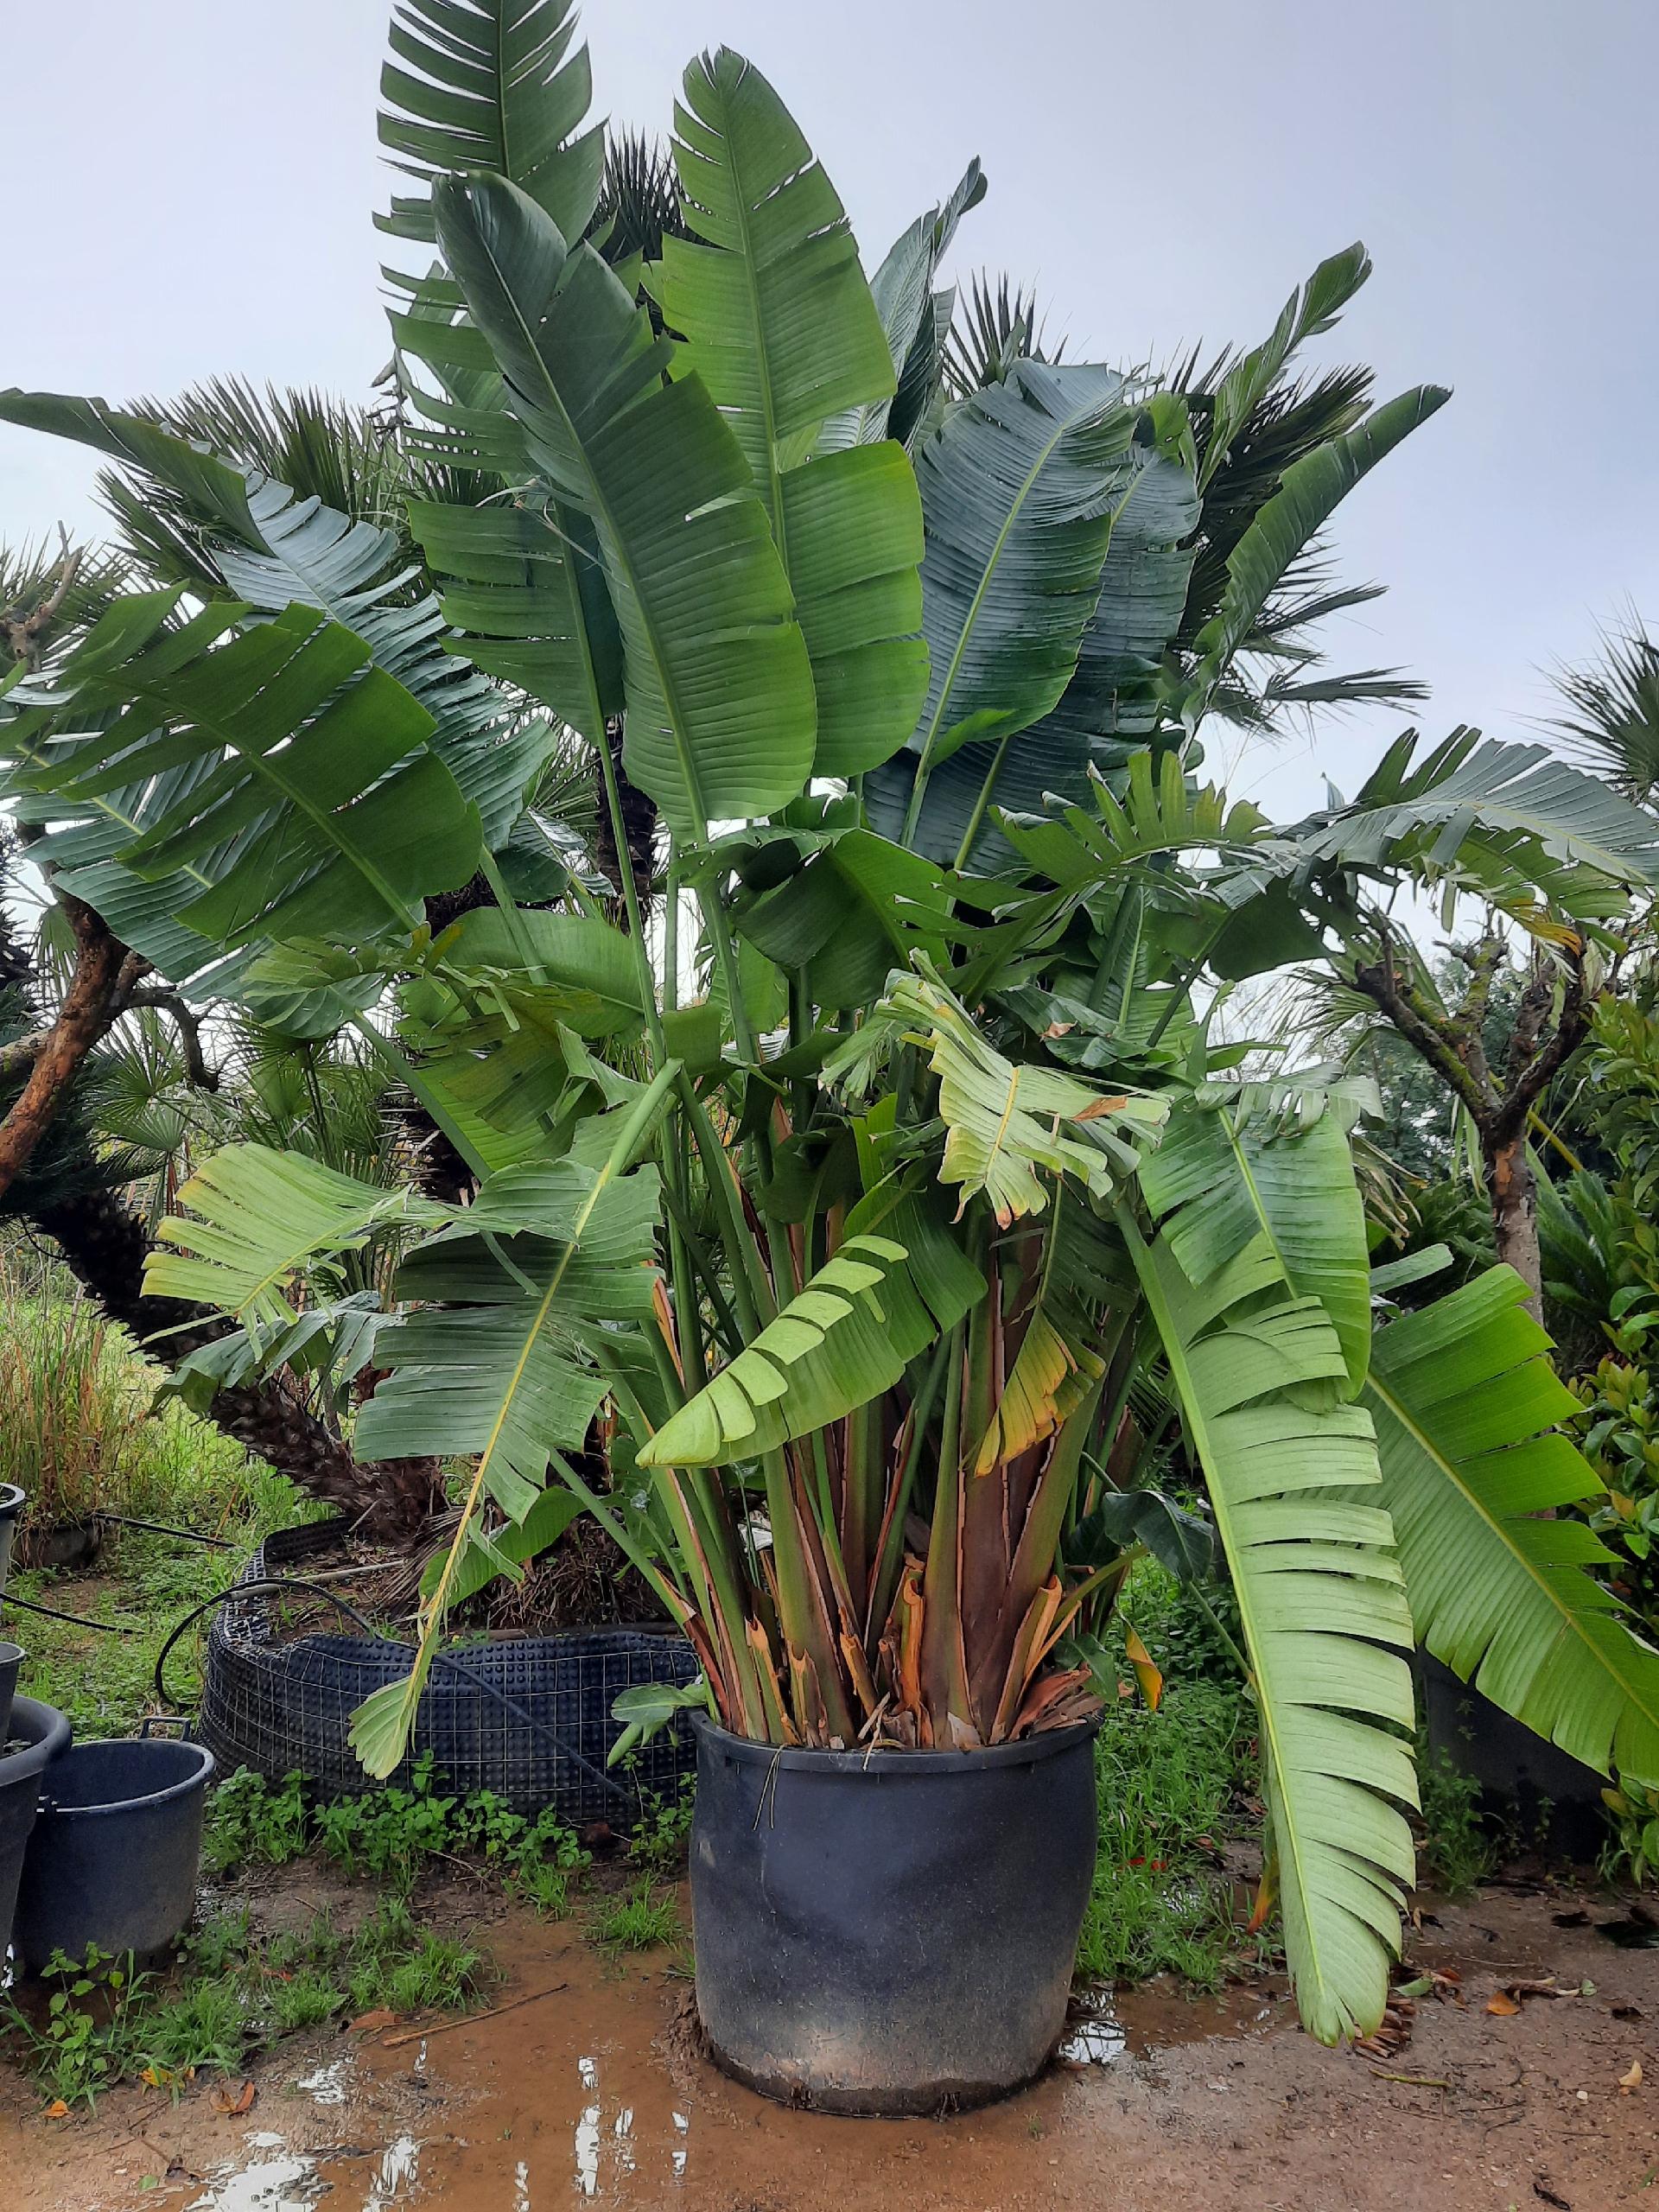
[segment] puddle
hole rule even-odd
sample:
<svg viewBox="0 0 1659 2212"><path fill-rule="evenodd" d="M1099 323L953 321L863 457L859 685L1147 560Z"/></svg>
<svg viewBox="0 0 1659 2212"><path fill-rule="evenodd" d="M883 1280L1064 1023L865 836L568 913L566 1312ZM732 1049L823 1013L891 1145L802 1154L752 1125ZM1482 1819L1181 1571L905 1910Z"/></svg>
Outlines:
<svg viewBox="0 0 1659 2212"><path fill-rule="evenodd" d="M352 2069L350 2058L342 2058L296 2081L294 2088L308 2095L316 2106L325 2107L343 2107L346 2101Z"/></svg>
<svg viewBox="0 0 1659 2212"><path fill-rule="evenodd" d="M365 2203L364 2212L390 2212L393 2206L408 2202L416 2191L422 2145L409 2136L401 2136L387 2147L382 2155L378 2172Z"/></svg>
<svg viewBox="0 0 1659 2212"><path fill-rule="evenodd" d="M287 2152L281 2137L264 2133L247 2138L248 2147L257 2154L246 2165L223 2168L209 2178L206 2191L190 2204L187 2212L311 2212L328 2188L314 2159L302 2154Z"/></svg>
<svg viewBox="0 0 1659 2212"><path fill-rule="evenodd" d="M1128 2034L1117 2014L1111 1993L1105 1991L1090 1991L1076 2001L1056 2057L1071 2064L1109 2065L1119 2059L1128 2047Z"/></svg>

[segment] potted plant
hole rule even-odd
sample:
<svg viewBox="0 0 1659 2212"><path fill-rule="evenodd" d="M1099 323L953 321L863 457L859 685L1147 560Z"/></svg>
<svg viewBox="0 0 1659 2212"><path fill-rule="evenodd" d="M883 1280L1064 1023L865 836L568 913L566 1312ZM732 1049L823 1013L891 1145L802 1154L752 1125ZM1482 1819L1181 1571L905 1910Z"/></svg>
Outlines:
<svg viewBox="0 0 1659 2212"><path fill-rule="evenodd" d="M911 230L867 284L836 193L766 79L728 52L691 65L677 120L677 221L645 264L586 243L601 175L564 7L552 0L518 25L523 53L405 22L382 130L415 179L388 224L441 254L395 317L407 442L429 472L406 527L442 587L448 628L327 523L315 566L294 556L317 515L135 416L16 395L0 411L79 435L185 490L239 598L129 597L10 705L11 778L71 838L107 825L75 886L226 993L318 1034L347 1024L408 1084L469 1171L467 1197L404 1207L407 1248L353 1440L358 1455L455 1454L470 1464L451 1553L427 1586L415 1669L359 1709L353 1740L374 1772L400 1758L456 1587L517 1565L550 1484L599 1516L697 1648L707 1683L694 1866L700 2006L722 2061L766 2088L851 2109L899 2112L998 2094L1031 2075L1058 2037L1093 1849L1089 1749L1111 1603L1141 1546L1179 1564L1218 1544L1238 1597L1291 1973L1307 2024L1330 2041L1376 2025L1409 1876L1413 1633L1510 1710L1600 1766L1659 1767L1659 1662L1618 1620L1567 1524L1529 1516L1593 1479L1562 1440L1546 1344L1505 1269L1379 1330L1350 1137L1366 1094L1315 1071L1245 1081L1208 1019L1212 988L1305 954L1328 902L1379 874L1509 871L1518 912L1566 855L1606 888L1652 879L1650 823L1581 778L1534 779L1523 748L1396 750L1355 800L1282 829L1197 783L1198 724L1241 699L1287 575L1347 490L1440 404L1430 387L1367 413L1351 393L1224 530L1211 497L1264 395L1367 273L1359 248L1324 264L1259 346L1201 394L1038 357L1018 315L979 363L946 369L938 257L978 181ZM232 1147L187 1186L153 1284L235 1316L254 1365L328 1324L291 1286L387 1224L388 1195L289 1154ZM523 830L518 798L550 725L581 733L603 787L616 880L603 887ZM1162 1400L1207 1483L1212 1523L1161 1497L1149 1398ZM491 895L435 933L423 902L482 877ZM635 880L639 794L660 817L667 849ZM608 1491L575 1464L595 1421L609 1442Z"/></svg>

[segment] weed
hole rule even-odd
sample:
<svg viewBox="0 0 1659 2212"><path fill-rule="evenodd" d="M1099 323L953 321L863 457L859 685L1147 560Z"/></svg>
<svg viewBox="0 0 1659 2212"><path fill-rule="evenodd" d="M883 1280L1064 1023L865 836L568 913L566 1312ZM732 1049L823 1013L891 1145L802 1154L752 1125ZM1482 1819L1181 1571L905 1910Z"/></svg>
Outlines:
<svg viewBox="0 0 1659 2212"><path fill-rule="evenodd" d="M276 1980L271 1990L269 2009L270 2025L276 2035L301 2031L321 2024L341 2009L347 1999L321 1967L309 1966Z"/></svg>
<svg viewBox="0 0 1659 2212"><path fill-rule="evenodd" d="M1618 1788L1605 1789L1603 1794L1614 1828L1603 1853L1601 1870L1605 1879L1613 1882L1627 1878L1639 1886L1659 1877L1659 1788L1626 1779Z"/></svg>
<svg viewBox="0 0 1659 2212"><path fill-rule="evenodd" d="M241 2064L249 2036L244 1990L238 1975L224 1975L189 1981L175 1998L140 2006L136 2026L146 2063L151 2069L171 2079L197 2070L229 2072Z"/></svg>
<svg viewBox="0 0 1659 2212"><path fill-rule="evenodd" d="M1157 1712L1126 1701L1106 1717L1095 1752L1100 1847L1076 1963L1084 1977L1132 1980L1169 1970L1204 1989L1219 1986L1227 1957L1241 1938L1229 1885L1216 1878L1212 1847L1233 1830L1244 1761L1239 1695L1230 1682L1195 1680L1171 1683Z"/></svg>
<svg viewBox="0 0 1659 2212"><path fill-rule="evenodd" d="M304 1854L310 1843L310 1826L301 1774L290 1773L275 1788L250 1770L241 1769L229 1776L213 1794L204 1834L203 1863L212 1874L233 1873L245 1865L282 1866Z"/></svg>
<svg viewBox="0 0 1659 2212"><path fill-rule="evenodd" d="M678 1912L671 1897L658 1897L649 1875L641 1877L622 1897L613 1902L595 1918L592 1932L596 1941L613 1950L645 1950L676 1942L683 1935Z"/></svg>
<svg viewBox="0 0 1659 2212"><path fill-rule="evenodd" d="M467 1941L416 1929L406 1901L391 1897L348 1938L323 1913L306 1927L259 1939L245 1911L215 1915L185 1947L179 1971L171 1978L132 1972L131 1964L92 1956L79 1967L60 1956L49 1965L48 2009L37 2021L8 1999L0 2015L48 2099L92 2106L104 2089L136 2075L175 2088L195 2071L237 2071L254 2054L286 2035L316 2028L349 2007L358 2012L387 2007L405 2014L462 2008L481 1986L488 1971L486 1955Z"/></svg>
<svg viewBox="0 0 1659 2212"><path fill-rule="evenodd" d="M544 1918L560 1921L569 1915L572 1874L562 1868L543 1864L524 1866L509 1878L509 1886L517 1896Z"/></svg>
<svg viewBox="0 0 1659 2212"><path fill-rule="evenodd" d="M1433 1756L1425 1738L1420 1739L1418 1765L1421 1800L1425 1834L1424 1861L1431 1878L1447 1896L1455 1898L1469 1895L1492 1873L1499 1853L1482 1826L1478 1808L1480 1784L1473 1777L1460 1770L1444 1750Z"/></svg>
<svg viewBox="0 0 1659 2212"><path fill-rule="evenodd" d="M694 1785L687 1779L672 1799L643 1786L639 1792L641 1812L631 1832L629 1852L634 1862L659 1875L678 1867L683 1858L694 1810Z"/></svg>

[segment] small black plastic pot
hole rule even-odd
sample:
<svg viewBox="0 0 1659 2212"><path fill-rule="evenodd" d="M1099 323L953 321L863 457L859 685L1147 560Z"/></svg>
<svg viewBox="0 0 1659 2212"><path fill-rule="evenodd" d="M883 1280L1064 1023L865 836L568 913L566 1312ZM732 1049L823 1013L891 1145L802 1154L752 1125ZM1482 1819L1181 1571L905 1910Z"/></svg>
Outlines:
<svg viewBox="0 0 1659 2212"><path fill-rule="evenodd" d="M28 1698L15 1699L9 1723L10 1745L0 1757L0 1965L11 1929L26 1849L36 1821L42 1772L69 1745L71 1733L70 1721L58 1710Z"/></svg>
<svg viewBox="0 0 1659 2212"><path fill-rule="evenodd" d="M690 1856L698 2012L715 2060L726 2071L767 2096L843 2113L902 2116L982 2104L1024 2086L1046 2065L1060 2037L1096 1848L1092 1726L1077 1726L980 1751L850 1753L774 1750L696 1719L697 1785Z"/></svg>
<svg viewBox="0 0 1659 2212"><path fill-rule="evenodd" d="M38 1972L58 1949L79 1961L94 1947L105 1955L153 1955L166 1950L188 1924L195 1906L207 1787L215 1766L212 1753L195 1743L142 1738L96 1741L73 1746L54 1759L42 1779L40 1813L26 1853L13 1929L15 1948L27 1969Z"/></svg>
<svg viewBox="0 0 1659 2212"><path fill-rule="evenodd" d="M24 1491L15 1484L0 1484L0 1592L3 1592L11 1564L11 1557L20 1518L26 1500Z"/></svg>

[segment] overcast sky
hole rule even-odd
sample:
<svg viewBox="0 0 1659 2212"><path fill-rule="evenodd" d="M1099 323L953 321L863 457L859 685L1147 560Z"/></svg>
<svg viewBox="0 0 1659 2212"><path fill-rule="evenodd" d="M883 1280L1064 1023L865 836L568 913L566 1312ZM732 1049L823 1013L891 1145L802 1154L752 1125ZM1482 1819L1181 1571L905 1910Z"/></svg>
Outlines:
<svg viewBox="0 0 1659 2212"><path fill-rule="evenodd" d="M1432 683L1431 729L1468 720L1517 736L1548 707L1541 667L1592 650L1597 626L1632 601L1659 623L1659 472L1652 433L1656 357L1654 86L1659 66L1659 8L1645 0L1196 0L1163 10L1083 0L588 0L599 112L660 130L688 55L721 41L747 54L776 82L842 194L871 270L894 235L981 155L992 190L958 238L956 271L1006 268L1036 285L1071 353L1118 363L1166 356L1180 340L1255 340L1290 289L1328 251L1363 237L1377 264L1370 284L1312 359L1370 360L1383 395L1425 378L1454 385L1454 400L1357 491L1338 518L1344 573L1389 583L1389 596L1346 625L1338 647L1349 664L1402 664ZM373 124L386 7L374 0L85 0L68 17L13 3L6 27L4 326L0 382L124 399L224 372L363 394L387 354L370 211L385 200ZM94 527L91 457L0 425L0 537ZM1284 806L1317 798L1317 770L1351 790L1394 722L1323 725L1313 741L1240 763L1234 786Z"/></svg>

